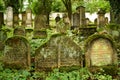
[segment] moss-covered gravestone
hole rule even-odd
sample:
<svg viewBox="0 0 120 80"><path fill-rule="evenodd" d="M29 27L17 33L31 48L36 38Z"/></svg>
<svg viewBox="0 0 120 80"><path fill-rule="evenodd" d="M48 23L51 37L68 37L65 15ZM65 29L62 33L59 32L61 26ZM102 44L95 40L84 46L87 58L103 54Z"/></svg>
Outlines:
<svg viewBox="0 0 120 80"><path fill-rule="evenodd" d="M4 30L0 30L0 51L4 50L4 42L7 38L7 34Z"/></svg>
<svg viewBox="0 0 120 80"><path fill-rule="evenodd" d="M85 46L86 48L85 58L86 66L89 67L98 67L109 66L107 67L112 66L117 66L117 55L115 45L112 38L108 35L106 34L95 34L89 37Z"/></svg>
<svg viewBox="0 0 120 80"><path fill-rule="evenodd" d="M45 70L55 68L66 67L70 67L74 66L81 67L82 65L82 59L81 48L69 38L64 35L53 35L49 41L37 49L35 53L36 53L35 56L35 66L36 70L40 70L38 71Z"/></svg>
<svg viewBox="0 0 120 80"><path fill-rule="evenodd" d="M28 41L23 37L17 36L13 36L15 37L8 38L5 43L4 56L4 61L3 59L5 66L5 67L14 68L29 68L30 66L30 49Z"/></svg>
<svg viewBox="0 0 120 80"><path fill-rule="evenodd" d="M25 29L21 27L18 27L14 29L14 35L25 36L26 32L25 34Z"/></svg>

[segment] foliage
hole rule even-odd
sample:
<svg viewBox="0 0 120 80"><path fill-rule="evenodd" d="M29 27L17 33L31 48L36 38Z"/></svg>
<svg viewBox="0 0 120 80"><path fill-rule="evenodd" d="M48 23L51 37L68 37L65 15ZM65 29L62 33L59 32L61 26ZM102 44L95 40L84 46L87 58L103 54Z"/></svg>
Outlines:
<svg viewBox="0 0 120 80"><path fill-rule="evenodd" d="M85 4L85 2L81 0L74 0L76 1L72 1L72 11L75 12L77 7L80 6L84 6Z"/></svg>
<svg viewBox="0 0 120 80"><path fill-rule="evenodd" d="M67 71L60 72L59 69L55 69L51 72L45 73L47 72L32 72L28 70L21 70L23 69L19 70L6 68L4 68L4 66L1 62L0 64L0 80L37 80L41 79L46 80L81 80L79 79L86 80L90 80L88 79L93 80L113 80L111 75L109 75L102 73L98 72L93 74L94 73L88 72L90 71L86 68L81 68L77 70L69 71L71 72L65 72ZM120 74L120 71L117 73Z"/></svg>
<svg viewBox="0 0 120 80"><path fill-rule="evenodd" d="M4 4L3 0L0 0L0 11L3 11L4 9Z"/></svg>
<svg viewBox="0 0 120 80"><path fill-rule="evenodd" d="M82 68L78 70L76 70L69 72L63 71L65 72L60 72L59 69L54 69L53 72L49 72L47 78L46 76L46 80L81 80L79 79L86 80L90 80L88 79L93 80L113 80L112 77L112 76L105 74L99 73L93 74L89 72L87 68Z"/></svg>
<svg viewBox="0 0 120 80"><path fill-rule="evenodd" d="M52 8L52 0L36 0L32 2L30 7L31 7L32 10L34 14L42 14L40 13L45 14L50 13Z"/></svg>
<svg viewBox="0 0 120 80"><path fill-rule="evenodd" d="M90 12L91 13L99 11L97 10L101 8L102 9L106 11L107 12L111 11L110 10L110 6L109 1L101 0L91 0L93 1L84 2L85 5L84 6L86 7L86 11Z"/></svg>
<svg viewBox="0 0 120 80"><path fill-rule="evenodd" d="M62 2L60 1L62 0L54 0L54 2L52 4L52 10L56 12L61 12L65 11L65 8Z"/></svg>
<svg viewBox="0 0 120 80"><path fill-rule="evenodd" d="M23 0L4 0L5 6L5 7L9 7L9 6L13 7L13 12L15 13L19 13L19 8L20 10L22 5L23 7L22 2L23 4Z"/></svg>
<svg viewBox="0 0 120 80"><path fill-rule="evenodd" d="M51 30L47 30L47 38L45 39L33 39L28 42L30 42L31 50L31 56L34 56L35 54L35 50L44 44L49 40L53 33L52 34Z"/></svg>
<svg viewBox="0 0 120 80"><path fill-rule="evenodd" d="M0 65L0 80L27 80L30 75L30 73L26 70L18 70L5 68L2 66L4 66L1 62Z"/></svg>

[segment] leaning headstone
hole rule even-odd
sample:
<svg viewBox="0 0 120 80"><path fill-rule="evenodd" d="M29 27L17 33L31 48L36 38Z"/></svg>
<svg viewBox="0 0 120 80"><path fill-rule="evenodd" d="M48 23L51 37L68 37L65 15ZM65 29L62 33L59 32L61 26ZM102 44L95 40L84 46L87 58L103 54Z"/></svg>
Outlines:
<svg viewBox="0 0 120 80"><path fill-rule="evenodd" d="M86 47L85 60L86 60L85 63L86 61L86 66L89 67L96 67L107 66L114 65L112 66L117 65L117 55L115 45L112 38L108 35L106 34L98 35L100 34L96 34L94 35L93 35L89 37L87 42L85 46Z"/></svg>
<svg viewBox="0 0 120 80"><path fill-rule="evenodd" d="M31 28L32 26L32 13L31 9L27 9L26 12L26 24L28 28Z"/></svg>
<svg viewBox="0 0 120 80"><path fill-rule="evenodd" d="M3 62L4 62L5 67L14 68L20 69L23 68L29 68L30 66L30 47L28 42L24 37L18 36L13 36L15 37L8 38L5 43L4 56Z"/></svg>
<svg viewBox="0 0 120 80"><path fill-rule="evenodd" d="M13 8L12 7L8 7L6 13L6 25L10 27L13 27Z"/></svg>
<svg viewBox="0 0 120 80"><path fill-rule="evenodd" d="M81 67L82 65L82 59L81 48L68 37L64 35L60 35L56 34L58 35L53 35L50 40L43 45L38 48L35 52L36 53L35 58L35 67L37 71L45 70L47 71L49 69L64 67L70 67L74 66Z"/></svg>

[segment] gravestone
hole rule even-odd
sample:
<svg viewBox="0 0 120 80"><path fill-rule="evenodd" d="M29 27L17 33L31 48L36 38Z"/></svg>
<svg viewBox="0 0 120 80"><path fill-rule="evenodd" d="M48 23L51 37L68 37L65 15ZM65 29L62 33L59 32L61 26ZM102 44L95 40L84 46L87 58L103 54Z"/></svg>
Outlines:
<svg viewBox="0 0 120 80"><path fill-rule="evenodd" d="M36 15L34 21L35 25L34 30L44 30L48 29L47 25L46 24L47 19L46 15L42 14L38 14L40 15Z"/></svg>
<svg viewBox="0 0 120 80"><path fill-rule="evenodd" d="M33 38L33 29L25 29L25 33L27 34L25 34L27 39L30 40Z"/></svg>
<svg viewBox="0 0 120 80"><path fill-rule="evenodd" d="M79 12L80 18L80 27L86 27L85 14L85 7L81 6L80 6L75 9Z"/></svg>
<svg viewBox="0 0 120 80"><path fill-rule="evenodd" d="M89 18L86 18L85 20L86 24L85 22L87 28L87 26L88 26L90 22Z"/></svg>
<svg viewBox="0 0 120 80"><path fill-rule="evenodd" d="M94 21L95 26L97 26L97 18L95 18Z"/></svg>
<svg viewBox="0 0 120 80"><path fill-rule="evenodd" d="M72 16L72 27L75 28L79 28L80 24L80 17L79 13L74 13Z"/></svg>
<svg viewBox="0 0 120 80"><path fill-rule="evenodd" d="M22 12L22 26L26 26L26 12Z"/></svg>
<svg viewBox="0 0 120 80"><path fill-rule="evenodd" d="M105 18L105 11L101 9L100 9L97 14L98 14L97 23L98 28L104 27L106 23Z"/></svg>
<svg viewBox="0 0 120 80"><path fill-rule="evenodd" d="M108 17L105 17L105 24L107 25L109 22Z"/></svg>
<svg viewBox="0 0 120 80"><path fill-rule="evenodd" d="M7 38L7 33L5 31L1 30L0 31L0 51L4 50L4 42Z"/></svg>
<svg viewBox="0 0 120 80"><path fill-rule="evenodd" d="M14 68L20 69L23 68L29 68L30 66L30 47L28 42L24 37L18 36L13 36L15 37L8 38L5 43L4 55L4 59L3 59L5 67Z"/></svg>
<svg viewBox="0 0 120 80"><path fill-rule="evenodd" d="M25 29L21 27L18 27L14 29L14 35L16 35L25 36L26 32L25 34Z"/></svg>
<svg viewBox="0 0 120 80"><path fill-rule="evenodd" d="M35 58L35 67L37 71L45 70L50 69L64 67L78 66L81 67L82 65L82 59L81 48L68 37L67 37L64 35L60 35L56 34L58 35L53 35L48 42L47 42L43 45L38 48L35 52L36 53Z"/></svg>
<svg viewBox="0 0 120 80"><path fill-rule="evenodd" d="M28 28L31 28L32 26L32 13L31 9L27 9L26 12L26 24Z"/></svg>
<svg viewBox="0 0 120 80"><path fill-rule="evenodd" d="M6 16L6 25L10 27L13 27L13 8L11 7L7 7Z"/></svg>
<svg viewBox="0 0 120 80"><path fill-rule="evenodd" d="M47 35L46 30L49 28L46 24L47 19L46 15L42 14L38 14L40 15L36 15L34 21L35 24L34 29L34 38L37 38L35 37L40 38L42 37L40 36L44 37L45 35L45 39Z"/></svg>
<svg viewBox="0 0 120 80"><path fill-rule="evenodd" d="M107 35L100 35L96 34L91 36L90 36L88 40L90 41L87 42L86 49L85 58L86 62L86 66L88 67L92 67L96 66L94 67L106 66L113 65L117 65L117 56L116 49L112 40L109 35L105 34Z"/></svg>
<svg viewBox="0 0 120 80"><path fill-rule="evenodd" d="M14 28L19 25L19 16L18 15L20 14L14 13L13 16L13 22Z"/></svg>
<svg viewBox="0 0 120 80"><path fill-rule="evenodd" d="M63 18L64 28L65 32L70 29L70 21L67 14L63 14Z"/></svg>

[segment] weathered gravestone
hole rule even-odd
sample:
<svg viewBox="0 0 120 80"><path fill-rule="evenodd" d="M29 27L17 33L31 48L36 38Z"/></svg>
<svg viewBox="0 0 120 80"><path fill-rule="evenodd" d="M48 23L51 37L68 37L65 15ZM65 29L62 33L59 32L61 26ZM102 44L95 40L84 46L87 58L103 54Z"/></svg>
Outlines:
<svg viewBox="0 0 120 80"><path fill-rule="evenodd" d="M28 8L26 11L26 24L28 28L32 27L32 13L31 9Z"/></svg>
<svg viewBox="0 0 120 80"><path fill-rule="evenodd" d="M22 12L22 26L26 26L26 21L27 15L26 17L26 12Z"/></svg>
<svg viewBox="0 0 120 80"><path fill-rule="evenodd" d="M40 70L38 71L45 70L55 68L66 67L70 67L74 66L81 67L82 65L82 59L81 48L69 38L64 35L53 35L49 41L40 47L35 51L36 55L35 53L35 66L36 70Z"/></svg>
<svg viewBox="0 0 120 80"><path fill-rule="evenodd" d="M25 34L25 29L21 27L18 27L14 29L14 35L16 35L25 36L26 32Z"/></svg>
<svg viewBox="0 0 120 80"><path fill-rule="evenodd" d="M4 50L4 42L7 38L7 34L4 30L0 30L0 51Z"/></svg>
<svg viewBox="0 0 120 80"><path fill-rule="evenodd" d="M5 43L4 55L4 59L3 59L5 67L14 68L19 68L17 69L22 68L29 68L30 66L30 49L28 41L23 37L17 36L13 36L15 37L8 38Z"/></svg>
<svg viewBox="0 0 120 80"><path fill-rule="evenodd" d="M80 18L80 27L86 27L85 14L85 7L84 6L80 6L75 9L79 12Z"/></svg>
<svg viewBox="0 0 120 80"><path fill-rule="evenodd" d="M12 7L8 7L6 13L6 25L12 27L13 25L13 8Z"/></svg>
<svg viewBox="0 0 120 80"><path fill-rule="evenodd" d="M106 23L105 18L105 11L101 9L100 9L97 14L98 14L97 23L98 28L104 27Z"/></svg>
<svg viewBox="0 0 120 80"><path fill-rule="evenodd" d="M19 25L19 14L15 13L13 15L13 24L14 28Z"/></svg>
<svg viewBox="0 0 120 80"><path fill-rule="evenodd" d="M49 27L46 25L47 18L45 14L38 14L40 15L36 15L34 21L35 25L34 30L34 38L46 38L47 34L46 31Z"/></svg>
<svg viewBox="0 0 120 80"><path fill-rule="evenodd" d="M115 46L113 40L109 35L106 34L102 35L97 34L90 36L88 39L88 41L86 45L86 49L85 58L86 66L89 67L97 67L106 66L117 65L117 55Z"/></svg>
<svg viewBox="0 0 120 80"><path fill-rule="evenodd" d="M72 16L72 28L79 28L80 24L80 17L79 13L74 13Z"/></svg>

